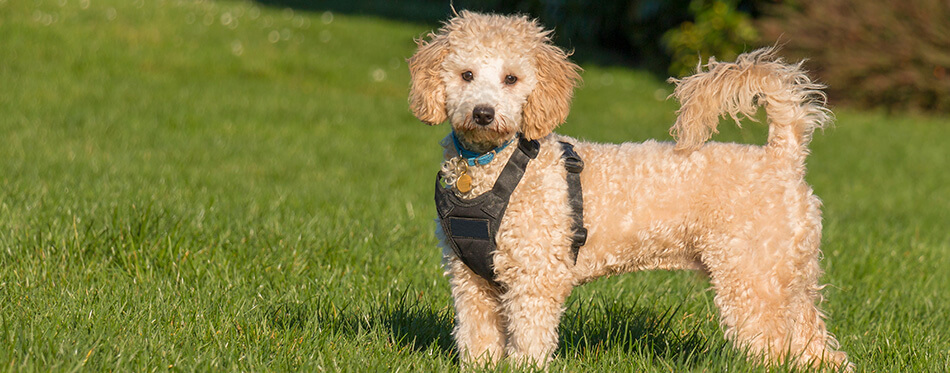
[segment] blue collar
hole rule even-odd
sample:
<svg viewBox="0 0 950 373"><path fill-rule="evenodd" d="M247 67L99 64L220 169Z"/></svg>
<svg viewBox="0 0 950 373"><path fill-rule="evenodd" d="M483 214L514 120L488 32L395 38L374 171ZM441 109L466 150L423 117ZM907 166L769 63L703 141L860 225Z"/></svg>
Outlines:
<svg viewBox="0 0 950 373"><path fill-rule="evenodd" d="M496 154L504 149L516 140L514 138L486 153L481 154L465 149L461 144L455 132L452 131L451 136L455 147L460 156L467 161L469 166L479 166L486 165L491 162Z"/></svg>

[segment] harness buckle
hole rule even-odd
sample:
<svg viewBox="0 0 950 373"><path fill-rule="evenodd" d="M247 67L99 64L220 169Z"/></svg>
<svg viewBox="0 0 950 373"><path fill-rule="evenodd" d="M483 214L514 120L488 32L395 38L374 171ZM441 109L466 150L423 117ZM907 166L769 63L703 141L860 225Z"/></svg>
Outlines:
<svg viewBox="0 0 950 373"><path fill-rule="evenodd" d="M577 174L581 173L584 168L584 164L583 160L579 158L576 154L571 154L564 158L566 171Z"/></svg>
<svg viewBox="0 0 950 373"><path fill-rule="evenodd" d="M578 248L585 245L587 240L588 234L588 230L584 227L579 227L574 230L573 237L572 236L573 242L572 246Z"/></svg>

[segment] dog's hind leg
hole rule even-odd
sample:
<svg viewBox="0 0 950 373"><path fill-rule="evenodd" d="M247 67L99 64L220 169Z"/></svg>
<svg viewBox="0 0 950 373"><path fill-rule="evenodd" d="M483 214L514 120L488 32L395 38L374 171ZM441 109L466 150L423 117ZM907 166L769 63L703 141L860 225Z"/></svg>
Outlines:
<svg viewBox="0 0 950 373"><path fill-rule="evenodd" d="M805 366L822 364L836 368L847 363L845 353L836 350L837 342L826 329L822 314L816 305L820 300L818 253L820 226L818 236L806 233L793 239L785 234L769 235L768 231L761 231L765 237L757 237L754 241L737 239L730 240L728 250L711 256L717 257L718 261L705 260L716 292L715 302L720 311L727 338L733 340L737 346L749 348L752 354L763 357L772 362L792 361Z"/></svg>
<svg viewBox="0 0 950 373"><path fill-rule="evenodd" d="M456 310L456 324L453 332L461 362L465 365L482 365L486 364L493 366L504 357L504 352L506 341L504 321L500 313L501 307L497 289L483 278L473 272L457 258L448 259L447 269L451 277L450 282Z"/></svg>

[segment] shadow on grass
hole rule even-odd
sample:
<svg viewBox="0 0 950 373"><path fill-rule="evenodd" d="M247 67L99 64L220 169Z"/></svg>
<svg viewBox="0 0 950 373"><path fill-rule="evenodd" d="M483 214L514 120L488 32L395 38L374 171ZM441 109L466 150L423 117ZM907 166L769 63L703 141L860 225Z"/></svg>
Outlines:
<svg viewBox="0 0 950 373"><path fill-rule="evenodd" d="M453 342L451 336L454 315L449 308L437 309L414 298L408 290L398 295L366 308L350 305L337 305L330 302L319 301L315 303L277 303L265 308L265 317L272 326L283 329L308 327L312 321L322 332L337 333L347 336L354 336L378 333L388 336L389 342L393 345L411 349L418 352L433 351L454 359Z"/></svg>
<svg viewBox="0 0 950 373"><path fill-rule="evenodd" d="M255 0L259 3L266 6L286 8L309 11L329 11L339 13L364 16L368 15L405 21L437 24L447 18L453 13L449 1L437 0L412 0L390 1L366 0ZM460 9L470 8L465 0L455 1L455 8Z"/></svg>
<svg viewBox="0 0 950 373"><path fill-rule="evenodd" d="M700 331L701 324L696 324L686 331L679 322L674 322L679 313L678 306L659 313L655 307L644 306L599 298L585 304L570 305L562 319L559 333L561 341L557 355L578 357L593 356L608 350L618 349L630 355L651 355L665 360L678 362L690 368L708 356L710 352L723 351L726 343L708 340Z"/></svg>
<svg viewBox="0 0 950 373"><path fill-rule="evenodd" d="M559 328L560 344L556 354L561 357L582 358L594 357L607 350L618 350L631 355L650 355L691 367L709 355L725 349L724 342L710 341L700 333L700 323L693 326L691 330L683 330L680 322L674 322L680 312L676 307L658 313L655 308L611 300L596 299L590 303L569 305ZM267 317L273 325L281 328L305 327L311 317L323 331L351 336L379 333L387 336L391 344L419 352L431 351L453 360L458 360L451 335L454 313L450 307L436 309L412 295L412 291L405 291L367 309L345 305L341 307L328 302L312 304L276 305L269 308Z"/></svg>

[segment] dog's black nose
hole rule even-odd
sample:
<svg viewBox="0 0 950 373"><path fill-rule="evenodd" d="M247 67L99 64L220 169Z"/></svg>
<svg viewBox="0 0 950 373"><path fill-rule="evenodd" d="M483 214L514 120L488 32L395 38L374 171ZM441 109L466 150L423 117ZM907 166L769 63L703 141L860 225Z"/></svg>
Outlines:
<svg viewBox="0 0 950 373"><path fill-rule="evenodd" d="M483 126L489 125L493 121L494 117L494 109L490 107L486 106L476 106L473 111L473 118L476 123Z"/></svg>

